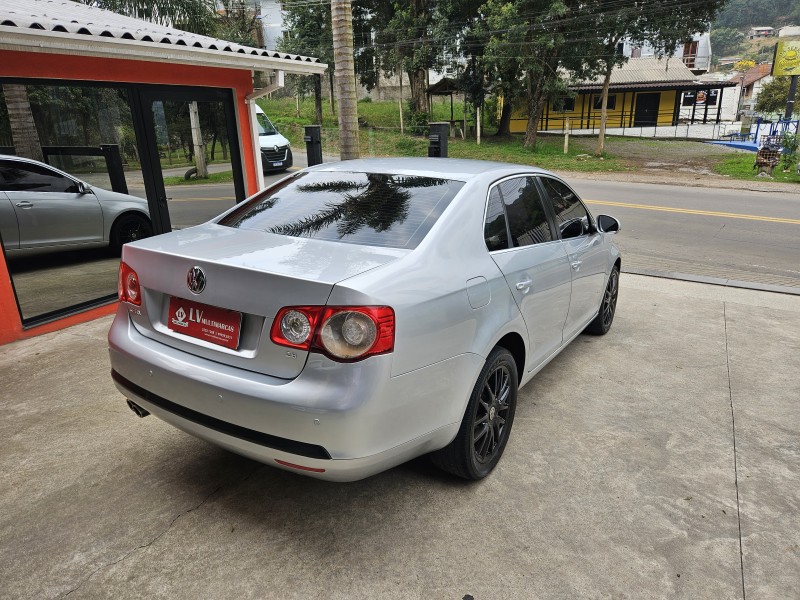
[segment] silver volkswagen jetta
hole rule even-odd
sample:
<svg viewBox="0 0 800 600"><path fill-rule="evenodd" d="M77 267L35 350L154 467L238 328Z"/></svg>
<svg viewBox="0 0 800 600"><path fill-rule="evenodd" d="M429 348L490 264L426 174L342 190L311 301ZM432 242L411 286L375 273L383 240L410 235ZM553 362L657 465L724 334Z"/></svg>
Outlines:
<svg viewBox="0 0 800 600"><path fill-rule="evenodd" d="M109 337L113 379L139 417L153 414L187 432L267 464L319 478L342 481L361 479L428 452L443 469L472 480L482 478L496 466L508 440L516 408L517 390L582 331L603 335L611 326L616 304L621 256L610 235L620 229L617 220L604 215L594 218L569 186L549 172L527 166L451 159L372 159L321 165L293 174L206 224L125 245L119 279L120 304Z"/></svg>

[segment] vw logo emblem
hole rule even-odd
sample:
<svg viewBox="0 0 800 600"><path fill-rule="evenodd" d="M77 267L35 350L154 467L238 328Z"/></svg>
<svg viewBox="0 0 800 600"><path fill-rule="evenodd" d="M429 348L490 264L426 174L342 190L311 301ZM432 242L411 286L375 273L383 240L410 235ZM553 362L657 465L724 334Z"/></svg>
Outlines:
<svg viewBox="0 0 800 600"><path fill-rule="evenodd" d="M187 288L194 294L200 294L205 289L206 283L206 277L204 271L199 266L195 266L190 268L187 275Z"/></svg>

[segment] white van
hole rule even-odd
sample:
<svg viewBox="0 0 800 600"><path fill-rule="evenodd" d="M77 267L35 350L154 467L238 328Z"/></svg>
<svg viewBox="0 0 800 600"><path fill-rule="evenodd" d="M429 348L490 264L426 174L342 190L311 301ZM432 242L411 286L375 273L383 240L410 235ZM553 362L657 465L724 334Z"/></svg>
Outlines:
<svg viewBox="0 0 800 600"><path fill-rule="evenodd" d="M263 170L265 174L271 172L285 171L293 165L293 158L288 139L281 135L274 126L260 107L256 103L256 115Z"/></svg>

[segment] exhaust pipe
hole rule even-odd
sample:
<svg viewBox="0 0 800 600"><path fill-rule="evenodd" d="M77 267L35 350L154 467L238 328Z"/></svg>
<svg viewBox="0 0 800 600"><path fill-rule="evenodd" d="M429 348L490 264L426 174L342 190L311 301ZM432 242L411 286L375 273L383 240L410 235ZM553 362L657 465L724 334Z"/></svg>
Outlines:
<svg viewBox="0 0 800 600"><path fill-rule="evenodd" d="M127 404L132 411L140 418L143 418L151 414L149 412L130 400L127 400Z"/></svg>

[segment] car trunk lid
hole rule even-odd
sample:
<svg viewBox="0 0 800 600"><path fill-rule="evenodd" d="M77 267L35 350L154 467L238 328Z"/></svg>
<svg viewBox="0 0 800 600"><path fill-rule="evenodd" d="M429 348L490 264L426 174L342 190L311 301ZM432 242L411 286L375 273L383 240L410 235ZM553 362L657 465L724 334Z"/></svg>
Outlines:
<svg viewBox="0 0 800 600"><path fill-rule="evenodd" d="M142 290L142 308L130 313L135 326L142 334L190 353L241 368L287 379L295 377L302 371L307 353L273 344L269 336L274 317L283 306L325 305L334 285L340 281L391 262L407 254L407 250L376 247L283 236L255 230L235 229L214 224L204 225L147 239L124 247L123 260L137 272ZM228 327L238 327L238 340L215 340L212 335L197 333L203 329L219 329L221 321L223 336ZM205 286L199 293L193 293L188 286L189 271L197 267L202 270ZM196 321L190 329L184 323Z"/></svg>

